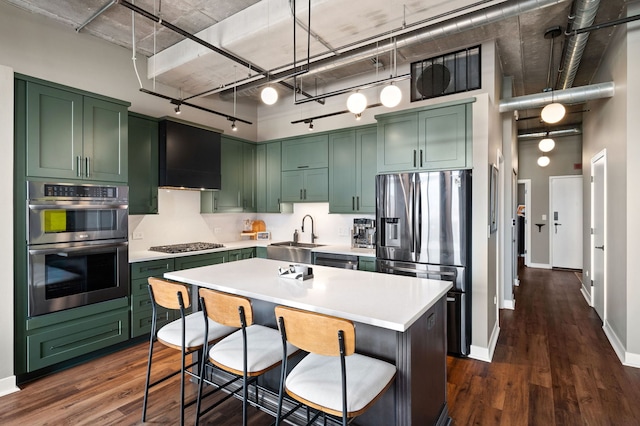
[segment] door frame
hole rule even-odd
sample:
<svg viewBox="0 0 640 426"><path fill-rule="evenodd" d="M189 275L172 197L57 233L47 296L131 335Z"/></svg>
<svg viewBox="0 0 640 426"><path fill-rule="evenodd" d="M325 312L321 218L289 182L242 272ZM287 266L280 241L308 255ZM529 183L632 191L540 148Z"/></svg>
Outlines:
<svg viewBox="0 0 640 426"><path fill-rule="evenodd" d="M555 180L559 181L564 179L579 178L582 180L582 189L584 184L584 178L581 174L579 175L569 175L553 176L549 176L549 201L548 205L549 209L548 222L549 254L549 268L553 270L553 253L553 240L554 226L552 225L553 219L553 181ZM584 228L584 222L581 217L582 225L580 231L582 235ZM584 237L582 243L581 250L584 254ZM584 201L583 192L582 194L582 199ZM582 270L584 270L584 265L582 265ZM581 257L583 261L584 260L582 255Z"/></svg>
<svg viewBox="0 0 640 426"><path fill-rule="evenodd" d="M607 203L608 199L607 188L607 178L608 174L607 165L607 153L605 148L591 158L590 207L590 248L589 252L590 260L590 275L589 280L591 285L590 294L586 294L583 275L583 284L581 289L590 306L595 309L595 302L593 280L590 278L593 277L593 269L595 253L595 238L593 233L594 225L594 215L595 207L594 192L594 184L593 180L594 174L594 164L600 160L604 161L603 166L603 208L603 243L606 249L608 247L607 232ZM603 281L602 285L603 297L603 324L606 324L607 316L607 269L606 250L603 265Z"/></svg>
<svg viewBox="0 0 640 426"><path fill-rule="evenodd" d="M532 183L531 179L518 179L517 184L525 184L525 238L525 258L524 263L526 267L529 267L531 263L530 261L531 245L531 224L530 215L532 210L531 201L531 187Z"/></svg>

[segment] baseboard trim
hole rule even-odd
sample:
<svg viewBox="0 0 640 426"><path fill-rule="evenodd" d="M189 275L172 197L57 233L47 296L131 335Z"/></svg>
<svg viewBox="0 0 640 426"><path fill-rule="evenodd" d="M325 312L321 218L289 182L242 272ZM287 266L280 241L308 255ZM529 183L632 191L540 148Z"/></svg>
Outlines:
<svg viewBox="0 0 640 426"><path fill-rule="evenodd" d="M585 300L589 306L593 306L590 295L585 288L583 284L580 289L581 293L585 299Z"/></svg>
<svg viewBox="0 0 640 426"><path fill-rule="evenodd" d="M545 264L531 263L530 262L529 267L533 268L544 269L552 269L552 266L549 264Z"/></svg>
<svg viewBox="0 0 640 426"><path fill-rule="evenodd" d="M11 376L4 378L0 379L0 397L6 395L19 391L21 390L16 384L16 376Z"/></svg>
<svg viewBox="0 0 640 426"><path fill-rule="evenodd" d="M469 357L478 360L490 363L496 348L500 330L498 323L496 322L492 333L489 342L488 347L486 348L474 345L471 345L471 348Z"/></svg>
<svg viewBox="0 0 640 426"><path fill-rule="evenodd" d="M640 368L640 354L628 352L626 350L620 339L611 327L609 323L605 321L603 325L603 329L609 341L617 355L623 365L636 368Z"/></svg>
<svg viewBox="0 0 640 426"><path fill-rule="evenodd" d="M515 308L515 300L505 300L504 299L502 308L505 309L514 310Z"/></svg>

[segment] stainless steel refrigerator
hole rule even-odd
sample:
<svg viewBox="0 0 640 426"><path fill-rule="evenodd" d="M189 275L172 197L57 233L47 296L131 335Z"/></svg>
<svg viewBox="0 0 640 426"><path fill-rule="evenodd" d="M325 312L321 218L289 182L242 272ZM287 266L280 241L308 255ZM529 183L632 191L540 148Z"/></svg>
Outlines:
<svg viewBox="0 0 640 426"><path fill-rule="evenodd" d="M468 356L471 342L471 283L470 279L471 217L471 170L466 170L377 175L376 180L377 207L376 212L378 229L376 251L378 272L452 281L453 287L447 295L447 319L448 353L459 356Z"/></svg>

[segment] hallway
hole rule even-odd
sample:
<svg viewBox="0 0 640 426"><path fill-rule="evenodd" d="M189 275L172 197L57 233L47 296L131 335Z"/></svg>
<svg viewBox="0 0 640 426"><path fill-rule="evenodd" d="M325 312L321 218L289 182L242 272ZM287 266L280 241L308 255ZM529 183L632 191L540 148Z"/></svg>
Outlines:
<svg viewBox="0 0 640 426"><path fill-rule="evenodd" d="M457 425L640 425L640 369L622 366L602 329L602 323L593 309L589 307L580 292L580 282L574 272L526 268L520 268L520 286L515 290L516 309L500 311L500 335L492 364L466 359L448 358L448 398L451 415Z"/></svg>

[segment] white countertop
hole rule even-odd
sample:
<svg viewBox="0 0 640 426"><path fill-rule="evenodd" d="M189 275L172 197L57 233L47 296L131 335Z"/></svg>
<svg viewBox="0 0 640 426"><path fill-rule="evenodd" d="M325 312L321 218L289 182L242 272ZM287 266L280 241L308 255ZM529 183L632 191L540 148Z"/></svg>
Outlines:
<svg viewBox="0 0 640 426"><path fill-rule="evenodd" d="M146 250L129 252L129 263L133 263L146 261L164 259L225 251L253 247L265 247L276 241L266 240L242 240L233 242L224 242L224 247L215 249L176 253L165 253ZM313 252L317 252L342 254L371 257L375 257L375 249L352 248L346 245L327 245L318 247L312 249Z"/></svg>
<svg viewBox="0 0 640 426"><path fill-rule="evenodd" d="M312 265L314 278L303 281L278 277L278 267L288 267L288 262L256 258L239 261L166 273L165 278L190 284L240 295L250 298L345 318L353 321L387 329L404 332L452 287L450 282Z"/></svg>

